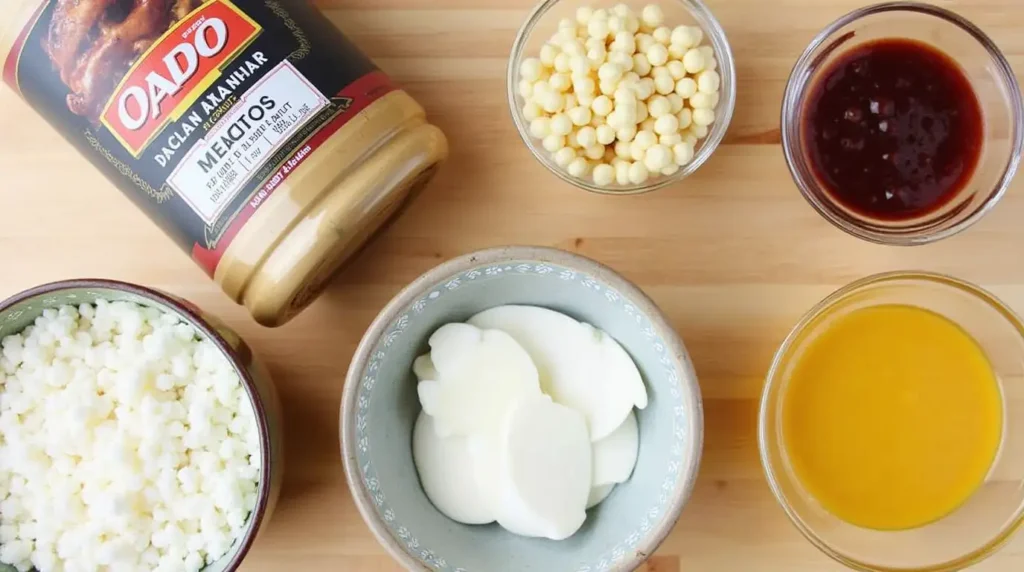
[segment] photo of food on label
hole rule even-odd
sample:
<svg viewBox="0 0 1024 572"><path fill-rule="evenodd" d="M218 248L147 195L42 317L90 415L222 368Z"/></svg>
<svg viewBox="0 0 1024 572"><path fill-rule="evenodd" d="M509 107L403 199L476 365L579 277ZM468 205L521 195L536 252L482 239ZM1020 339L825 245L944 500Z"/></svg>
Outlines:
<svg viewBox="0 0 1024 572"><path fill-rule="evenodd" d="M153 2L141 2L129 9L113 0L96 0L91 2L61 1L56 3L47 31L44 48L70 92L67 97L68 108L74 113L96 119L104 103L110 100L125 74L151 47L157 39L201 4L202 0L160 0ZM168 61L168 67L178 73L172 78L162 78L161 88L172 84L173 79L187 79L187 70L198 62L196 47L191 52L179 51L187 67L178 66L181 60L173 57ZM91 43L82 41L99 25L102 30L98 41ZM193 36L203 42L206 36L200 32ZM203 45L208 51L211 46Z"/></svg>

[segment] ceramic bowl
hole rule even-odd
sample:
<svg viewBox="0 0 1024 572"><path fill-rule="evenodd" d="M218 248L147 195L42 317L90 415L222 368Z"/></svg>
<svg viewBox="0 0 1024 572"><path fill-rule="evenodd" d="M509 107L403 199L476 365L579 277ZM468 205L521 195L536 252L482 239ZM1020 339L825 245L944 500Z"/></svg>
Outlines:
<svg viewBox="0 0 1024 572"><path fill-rule="evenodd" d="M191 303L163 292L132 284L109 280L87 279L62 281L38 286L15 295L0 303L0 338L20 332L49 308L90 303L100 300L132 302L173 314L189 324L223 351L234 367L251 399L256 414L262 457L257 503L246 525L245 533L222 558L204 568L202 572L233 572L239 568L262 526L269 520L279 494L283 476L281 409L275 388L265 368L254 356L248 345L233 331L216 318L204 313ZM0 563L0 572L16 572L14 567Z"/></svg>
<svg viewBox="0 0 1024 572"><path fill-rule="evenodd" d="M361 341L348 372L342 400L341 439L347 479L362 517L388 552L407 569L453 572L573 572L635 569L652 553L673 527L694 486L702 447L703 423L699 386L686 349L664 315L643 292L613 271L586 258L558 250L526 247L505 247L468 254L430 270L397 295L379 314ZM467 526L450 520L434 508L421 489L411 452L412 427L420 410L411 365L416 356L427 351L428 336L444 323L464 321L481 310L505 304L530 304L557 310L608 332L630 353L645 381L650 400L647 408L638 412L640 442L637 466L630 480L616 486L610 497L589 512L584 526L568 540L556 541L518 537L495 525Z"/></svg>

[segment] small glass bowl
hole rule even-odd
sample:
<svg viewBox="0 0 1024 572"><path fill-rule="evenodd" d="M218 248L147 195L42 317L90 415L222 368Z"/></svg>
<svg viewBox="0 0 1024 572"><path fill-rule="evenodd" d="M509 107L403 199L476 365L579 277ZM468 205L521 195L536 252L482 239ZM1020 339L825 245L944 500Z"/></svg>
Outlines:
<svg viewBox="0 0 1024 572"><path fill-rule="evenodd" d="M1006 305L977 286L946 276L928 273L900 272L871 276L841 288L814 307L793 329L775 355L761 399L758 432L760 456L770 486L779 503L802 534L827 555L850 568L867 572L946 572L964 569L994 554L1024 522L1024 336L1024 324ZM964 505L942 519L921 527L899 531L868 530L844 522L825 510L802 485L792 471L782 437L781 409L788 378L800 354L836 319L857 309L884 304L912 305L936 312L962 327L983 348L1001 384L1004 406L1004 425L1000 449L985 481Z"/></svg>
<svg viewBox="0 0 1024 572"><path fill-rule="evenodd" d="M790 171L803 196L828 221L851 235L877 243L897 245L924 244L954 235L977 221L997 203L1008 187L1018 167L1024 143L1024 103L1014 74L1003 54L979 28L953 12L931 5L914 2L889 2L856 10L835 21L815 37L794 66L785 91L782 109L782 145ZM813 174L806 156L802 117L809 89L814 86L821 71L840 55L858 45L882 38L906 38L929 44L954 57L968 78L978 98L983 117L983 148L973 176L956 197L938 210L909 220L877 220L852 211L834 199Z"/></svg>
<svg viewBox="0 0 1024 572"><path fill-rule="evenodd" d="M607 194L638 194L656 190L679 181L694 173L711 155L724 138L734 111L736 92L735 66L732 52L724 31L711 12L701 0L544 0L535 7L519 31L513 45L507 71L507 95L510 111L520 136L537 160L564 181L588 191ZM555 163L550 153L541 146L541 141L533 138L529 132L529 121L521 114L524 102L518 91L520 65L525 58L537 56L541 48L558 29L558 22L564 18L575 19L576 9L585 6L610 9L618 3L626 4L639 14L643 7L650 4L659 4L665 15L665 25L672 27L680 25L697 26L704 32L702 44L709 45L714 49L721 81L715 121L709 127L708 136L697 143L693 159L672 175L652 177L643 184L598 186L589 178L576 178Z"/></svg>

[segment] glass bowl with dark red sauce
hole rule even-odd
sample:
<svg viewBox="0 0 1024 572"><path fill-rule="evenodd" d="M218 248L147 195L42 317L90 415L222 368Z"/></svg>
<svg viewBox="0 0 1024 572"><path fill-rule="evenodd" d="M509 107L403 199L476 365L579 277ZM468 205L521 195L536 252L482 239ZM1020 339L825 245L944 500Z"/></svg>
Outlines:
<svg viewBox="0 0 1024 572"><path fill-rule="evenodd" d="M849 234L878 243L901 245L923 244L956 234L981 218L1002 197L1017 169L1024 144L1021 92L1008 62L992 41L978 28L954 12L917 2L893 2L860 9L835 21L812 41L792 70L784 97L782 113L782 142L788 166L803 195L822 216Z"/></svg>

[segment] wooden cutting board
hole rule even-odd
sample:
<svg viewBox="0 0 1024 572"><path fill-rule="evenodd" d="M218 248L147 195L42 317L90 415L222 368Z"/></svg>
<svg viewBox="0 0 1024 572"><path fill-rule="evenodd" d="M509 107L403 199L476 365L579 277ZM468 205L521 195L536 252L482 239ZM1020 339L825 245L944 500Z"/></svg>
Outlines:
<svg viewBox="0 0 1024 572"><path fill-rule="evenodd" d="M646 567L647 572L827 572L841 569L804 540L777 506L763 478L756 449L756 401L774 349L801 314L837 286L878 271L915 268L949 273L987 286L1020 312L1024 310L1024 178L1020 177L996 209L964 234L924 248L879 247L848 237L825 222L802 200L788 174L779 143L779 107L789 69L812 36L836 17L865 3L851 0L708 0L729 36L737 60L738 98L735 117L725 143L700 171L682 184L642 197L610 197L587 194L560 182L537 164L517 136L507 111L504 76L508 50L533 0L319 0L329 17L423 103L452 144L452 159L416 204L337 280L311 310L281 329L260 328L142 215L6 88L0 91L0 297L45 281L74 277L108 277L148 284L187 297L233 325L267 361L279 387L286 415L287 472L279 508L242 569L253 572L344 570L367 572L399 569L378 545L358 515L344 481L338 445L338 404L349 357L376 312L404 285L440 261L477 248L514 243L548 245L576 251L612 266L640 285L670 316L691 351L701 380L706 410L705 452L699 484L678 525ZM994 38L1017 70L1024 69L1024 5L1017 0L941 1L975 22ZM977 570L992 572L1024 571L1024 532Z"/></svg>

